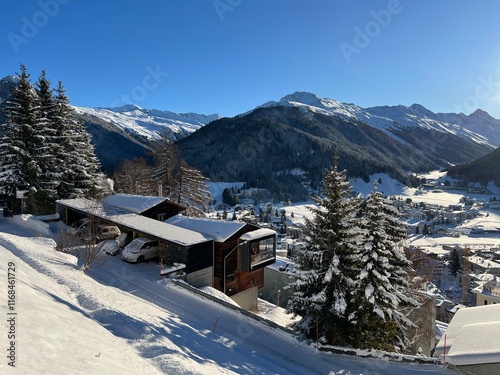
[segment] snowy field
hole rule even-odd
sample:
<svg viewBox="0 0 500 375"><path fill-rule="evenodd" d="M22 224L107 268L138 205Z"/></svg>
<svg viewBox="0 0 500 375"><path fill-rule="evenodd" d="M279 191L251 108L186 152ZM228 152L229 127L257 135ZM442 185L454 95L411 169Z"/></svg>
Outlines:
<svg viewBox="0 0 500 375"><path fill-rule="evenodd" d="M102 264L94 267L87 275L82 272L74 257L56 252L47 227L35 221L16 218L0 220L0 291L4 296L0 301L0 345L3 353L0 359L0 374L49 374L53 375L80 374L349 374L456 374L453 370L439 366L389 362L381 359L365 359L316 351L313 345L306 345L285 332L271 327L163 280L158 282L158 267L153 261L135 265L123 262L119 257L110 257ZM12 311L17 315L7 315L7 273L15 273L15 303ZM7 337L8 333L15 335L13 346ZM7 318L15 316L13 328ZM268 306L263 309L263 314L272 309ZM8 359L7 353L14 354Z"/></svg>

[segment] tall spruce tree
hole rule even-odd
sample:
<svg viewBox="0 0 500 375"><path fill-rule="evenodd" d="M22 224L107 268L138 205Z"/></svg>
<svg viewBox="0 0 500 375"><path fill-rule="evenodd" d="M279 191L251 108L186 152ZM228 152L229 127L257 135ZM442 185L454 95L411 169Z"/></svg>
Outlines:
<svg viewBox="0 0 500 375"><path fill-rule="evenodd" d="M349 320L353 325L351 329L351 346L362 348L369 348L389 350L394 350L395 346L404 347L407 343L405 336L405 330L414 325L400 312L403 308L416 305L415 301L409 296L406 275L406 270L410 264L400 246L401 242L406 238L406 228L398 219L399 215L394 207L386 203L381 193L375 189L360 205L359 215L363 236L360 246L360 259L361 269L354 279L355 285L350 294L351 300L348 304Z"/></svg>
<svg viewBox="0 0 500 375"><path fill-rule="evenodd" d="M7 106L5 111L7 122L3 128L0 146L0 183L6 194L15 194L16 190L29 188L40 189L39 180L42 170L40 164L44 139L41 130L43 126L40 120L37 98L25 66L21 64L18 85L13 87L12 96L7 102Z"/></svg>
<svg viewBox="0 0 500 375"><path fill-rule="evenodd" d="M75 119L63 86L60 80L56 91L54 116L52 120L60 146L56 157L59 162L61 167L59 171L61 177L58 192L60 198L75 198L99 196L102 189L101 179L99 174L100 168L100 163L94 152L94 148L91 142L91 137L86 131L83 125Z"/></svg>
<svg viewBox="0 0 500 375"><path fill-rule="evenodd" d="M59 182L58 164L55 157L56 151L59 147L55 129L53 125L53 120L55 107L55 103L53 95L53 90L44 69L34 87L38 106L38 121L40 134L43 139L39 152L38 161L41 171L38 182L39 190L30 194L30 205L33 212L44 213L53 211L53 203L57 196L57 189Z"/></svg>
<svg viewBox="0 0 500 375"><path fill-rule="evenodd" d="M330 344L345 345L350 343L349 339L351 326L347 316L351 290L354 286L354 278L358 273L359 262L357 241L360 237L356 215L358 203L358 199L350 197L351 187L347 179L346 171L338 171L338 160L335 156L332 168L324 171L323 188L323 196L314 198L317 208L312 208L313 218L306 221L307 247L298 255L296 270L296 279L292 286L294 293L288 306L288 311L303 318L297 325L297 330L313 338L316 334L316 329L323 339Z"/></svg>

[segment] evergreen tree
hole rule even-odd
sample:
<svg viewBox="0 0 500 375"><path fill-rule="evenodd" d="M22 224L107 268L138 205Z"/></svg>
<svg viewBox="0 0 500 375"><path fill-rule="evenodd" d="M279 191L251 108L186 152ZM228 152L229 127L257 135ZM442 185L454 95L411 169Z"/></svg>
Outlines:
<svg viewBox="0 0 500 375"><path fill-rule="evenodd" d="M58 193L60 198L77 198L98 196L102 194L103 188L100 173L100 163L94 152L94 148L91 142L91 138L82 124L75 119L63 86L60 81L56 90L54 115L52 121L60 146L56 159L61 168L57 171L60 175L60 182Z"/></svg>
<svg viewBox="0 0 500 375"><path fill-rule="evenodd" d="M59 184L60 174L58 171L59 167L55 156L59 147L59 140L56 136L56 131L53 125L53 120L55 108L55 102L53 96L53 90L47 77L44 69L34 87L38 106L38 121L40 134L43 139L39 152L38 161L41 171L38 182L38 190L30 196L31 200L30 204L33 212L49 212L53 211L53 203L57 196L57 188Z"/></svg>
<svg viewBox="0 0 500 375"><path fill-rule="evenodd" d="M30 76L27 72L25 66L21 64L18 85L12 89L12 97L8 100L5 112L7 121L3 128L0 144L0 183L5 193L12 195L18 190L27 189L31 186L37 189L38 178L41 173L41 169L38 163L38 153L43 144L43 140L39 131L39 117L36 96L30 81Z"/></svg>
<svg viewBox="0 0 500 375"><path fill-rule="evenodd" d="M310 337L314 337L317 328L321 337L331 344L344 345L349 343L350 330L351 326L347 317L349 298L349 294L354 286L354 278L358 273L358 248L356 241L360 235L357 223L356 213L358 202L356 198L350 198L351 187L346 178L346 171L337 171L338 161L335 156L333 168L325 170L323 184L323 197L314 197L318 208L311 208L314 218L306 221L306 233L307 243L306 248L298 254L296 279L292 286L294 293L288 306L288 311L303 318L296 326L298 331L304 333Z"/></svg>
<svg viewBox="0 0 500 375"><path fill-rule="evenodd" d="M401 312L402 308L416 305L415 301L409 296L406 275L406 270L410 265L399 245L406 237L406 228L398 219L399 215L396 209L384 201L382 194L375 189L362 203L359 212L363 238L360 244L360 261L362 268L354 280L355 284L350 296L352 303L348 303L349 315L349 320L353 325L351 332L351 346L376 349L393 350L395 346L405 346L407 342L405 335L405 330L413 325Z"/></svg>
<svg viewBox="0 0 500 375"><path fill-rule="evenodd" d="M457 272L460 268L460 258L457 249L453 248L450 255L450 264L451 274L454 276L456 276Z"/></svg>

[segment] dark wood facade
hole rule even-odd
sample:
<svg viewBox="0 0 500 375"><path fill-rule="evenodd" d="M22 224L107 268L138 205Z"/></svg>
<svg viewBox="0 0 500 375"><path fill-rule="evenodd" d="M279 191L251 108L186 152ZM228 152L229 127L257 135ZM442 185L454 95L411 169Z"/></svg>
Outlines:
<svg viewBox="0 0 500 375"><path fill-rule="evenodd" d="M251 224L247 224L224 242L214 242L214 288L226 293L228 295L233 295L255 286L260 287L264 287L264 270L260 269L249 272L243 272L239 267L240 262L239 259L240 255L238 245L239 243L238 238L245 233L258 229L259 228ZM224 269L226 276L226 283L224 286Z"/></svg>
<svg viewBox="0 0 500 375"><path fill-rule="evenodd" d="M186 210L185 206L178 204L169 200L165 200L165 201L151 208L140 213L142 217L143 216L153 219L163 221L180 213Z"/></svg>
<svg viewBox="0 0 500 375"><path fill-rule="evenodd" d="M166 250L166 265L172 265L175 263L182 263L186 265L184 271L188 274L213 266L213 240L193 245L185 246L174 243L161 240L163 242L167 245Z"/></svg>

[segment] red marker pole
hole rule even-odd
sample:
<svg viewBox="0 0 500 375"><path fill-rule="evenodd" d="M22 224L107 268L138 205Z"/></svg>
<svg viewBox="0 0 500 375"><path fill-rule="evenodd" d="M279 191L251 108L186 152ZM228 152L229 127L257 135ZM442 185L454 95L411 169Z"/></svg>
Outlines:
<svg viewBox="0 0 500 375"><path fill-rule="evenodd" d="M217 317L214 325L213 332L215 332L216 327L218 323L219 317L218 315Z"/></svg>

